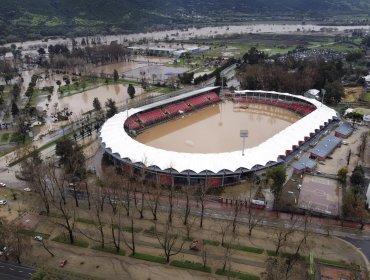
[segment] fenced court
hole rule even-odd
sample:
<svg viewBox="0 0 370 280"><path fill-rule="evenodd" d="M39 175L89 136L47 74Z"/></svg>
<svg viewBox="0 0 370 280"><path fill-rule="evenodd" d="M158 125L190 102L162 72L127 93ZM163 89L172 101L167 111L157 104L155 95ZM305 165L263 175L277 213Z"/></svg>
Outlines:
<svg viewBox="0 0 370 280"><path fill-rule="evenodd" d="M317 212L335 216L339 214L341 203L339 200L339 188L337 180L316 176L306 175L303 179L302 185L299 198L298 207L304 209L311 210Z"/></svg>

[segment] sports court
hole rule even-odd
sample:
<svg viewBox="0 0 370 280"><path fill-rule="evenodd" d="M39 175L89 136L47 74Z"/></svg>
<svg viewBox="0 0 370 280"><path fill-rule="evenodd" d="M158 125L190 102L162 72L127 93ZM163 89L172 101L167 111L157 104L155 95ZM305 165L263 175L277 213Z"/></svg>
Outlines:
<svg viewBox="0 0 370 280"><path fill-rule="evenodd" d="M303 179L302 185L299 197L298 207L300 208L335 216L339 214L339 210L341 206L341 202L339 202L339 187L336 180L317 176L306 175Z"/></svg>

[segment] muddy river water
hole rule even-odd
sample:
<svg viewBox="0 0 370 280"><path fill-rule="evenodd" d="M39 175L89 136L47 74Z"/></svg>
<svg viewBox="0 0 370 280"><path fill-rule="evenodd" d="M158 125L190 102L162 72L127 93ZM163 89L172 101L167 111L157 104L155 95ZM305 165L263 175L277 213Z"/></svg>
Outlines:
<svg viewBox="0 0 370 280"><path fill-rule="evenodd" d="M146 130L141 134L136 137L136 140L154 147L178 152L197 153L208 153L227 152L240 150L242 146L242 140L239 135L241 129L248 129L249 133L246 143L246 148L256 146L263 142L298 120L300 116L288 110L272 106L255 104L249 104L247 109L241 108L236 104L227 101L222 103L212 106Z"/></svg>

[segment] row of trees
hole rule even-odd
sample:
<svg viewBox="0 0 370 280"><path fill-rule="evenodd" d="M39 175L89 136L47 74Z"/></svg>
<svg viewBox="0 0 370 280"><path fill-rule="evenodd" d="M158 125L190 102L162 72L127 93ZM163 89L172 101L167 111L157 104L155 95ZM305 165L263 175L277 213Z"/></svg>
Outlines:
<svg viewBox="0 0 370 280"><path fill-rule="evenodd" d="M341 84L341 79L346 72L341 61L337 61L331 60L327 61L322 58L299 59L291 58L283 61L275 60L268 60L264 53L252 48L248 53L244 55L244 62L237 72L237 76L242 88L254 90L271 90L284 92L288 92L296 94L302 94L310 88L326 89L325 102L331 104L339 102L344 95L344 90Z"/></svg>
<svg viewBox="0 0 370 280"><path fill-rule="evenodd" d="M49 45L48 49L49 53L49 60L42 60L42 65L47 68L62 69L76 67L83 67L87 64L105 64L123 61L127 61L131 60L131 56L130 52L126 48L119 44L115 43L111 43L110 45L105 45L89 46L81 48L75 48L71 51L64 45Z"/></svg>

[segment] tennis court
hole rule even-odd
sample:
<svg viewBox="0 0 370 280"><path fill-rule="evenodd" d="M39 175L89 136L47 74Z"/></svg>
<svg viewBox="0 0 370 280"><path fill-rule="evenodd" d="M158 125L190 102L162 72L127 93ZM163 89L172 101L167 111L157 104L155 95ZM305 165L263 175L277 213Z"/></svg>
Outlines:
<svg viewBox="0 0 370 280"><path fill-rule="evenodd" d="M311 210L317 212L335 216L339 214L339 207L342 205L339 201L338 193L339 188L336 180L317 176L306 175L303 179L302 186L299 197L298 207L304 209Z"/></svg>

